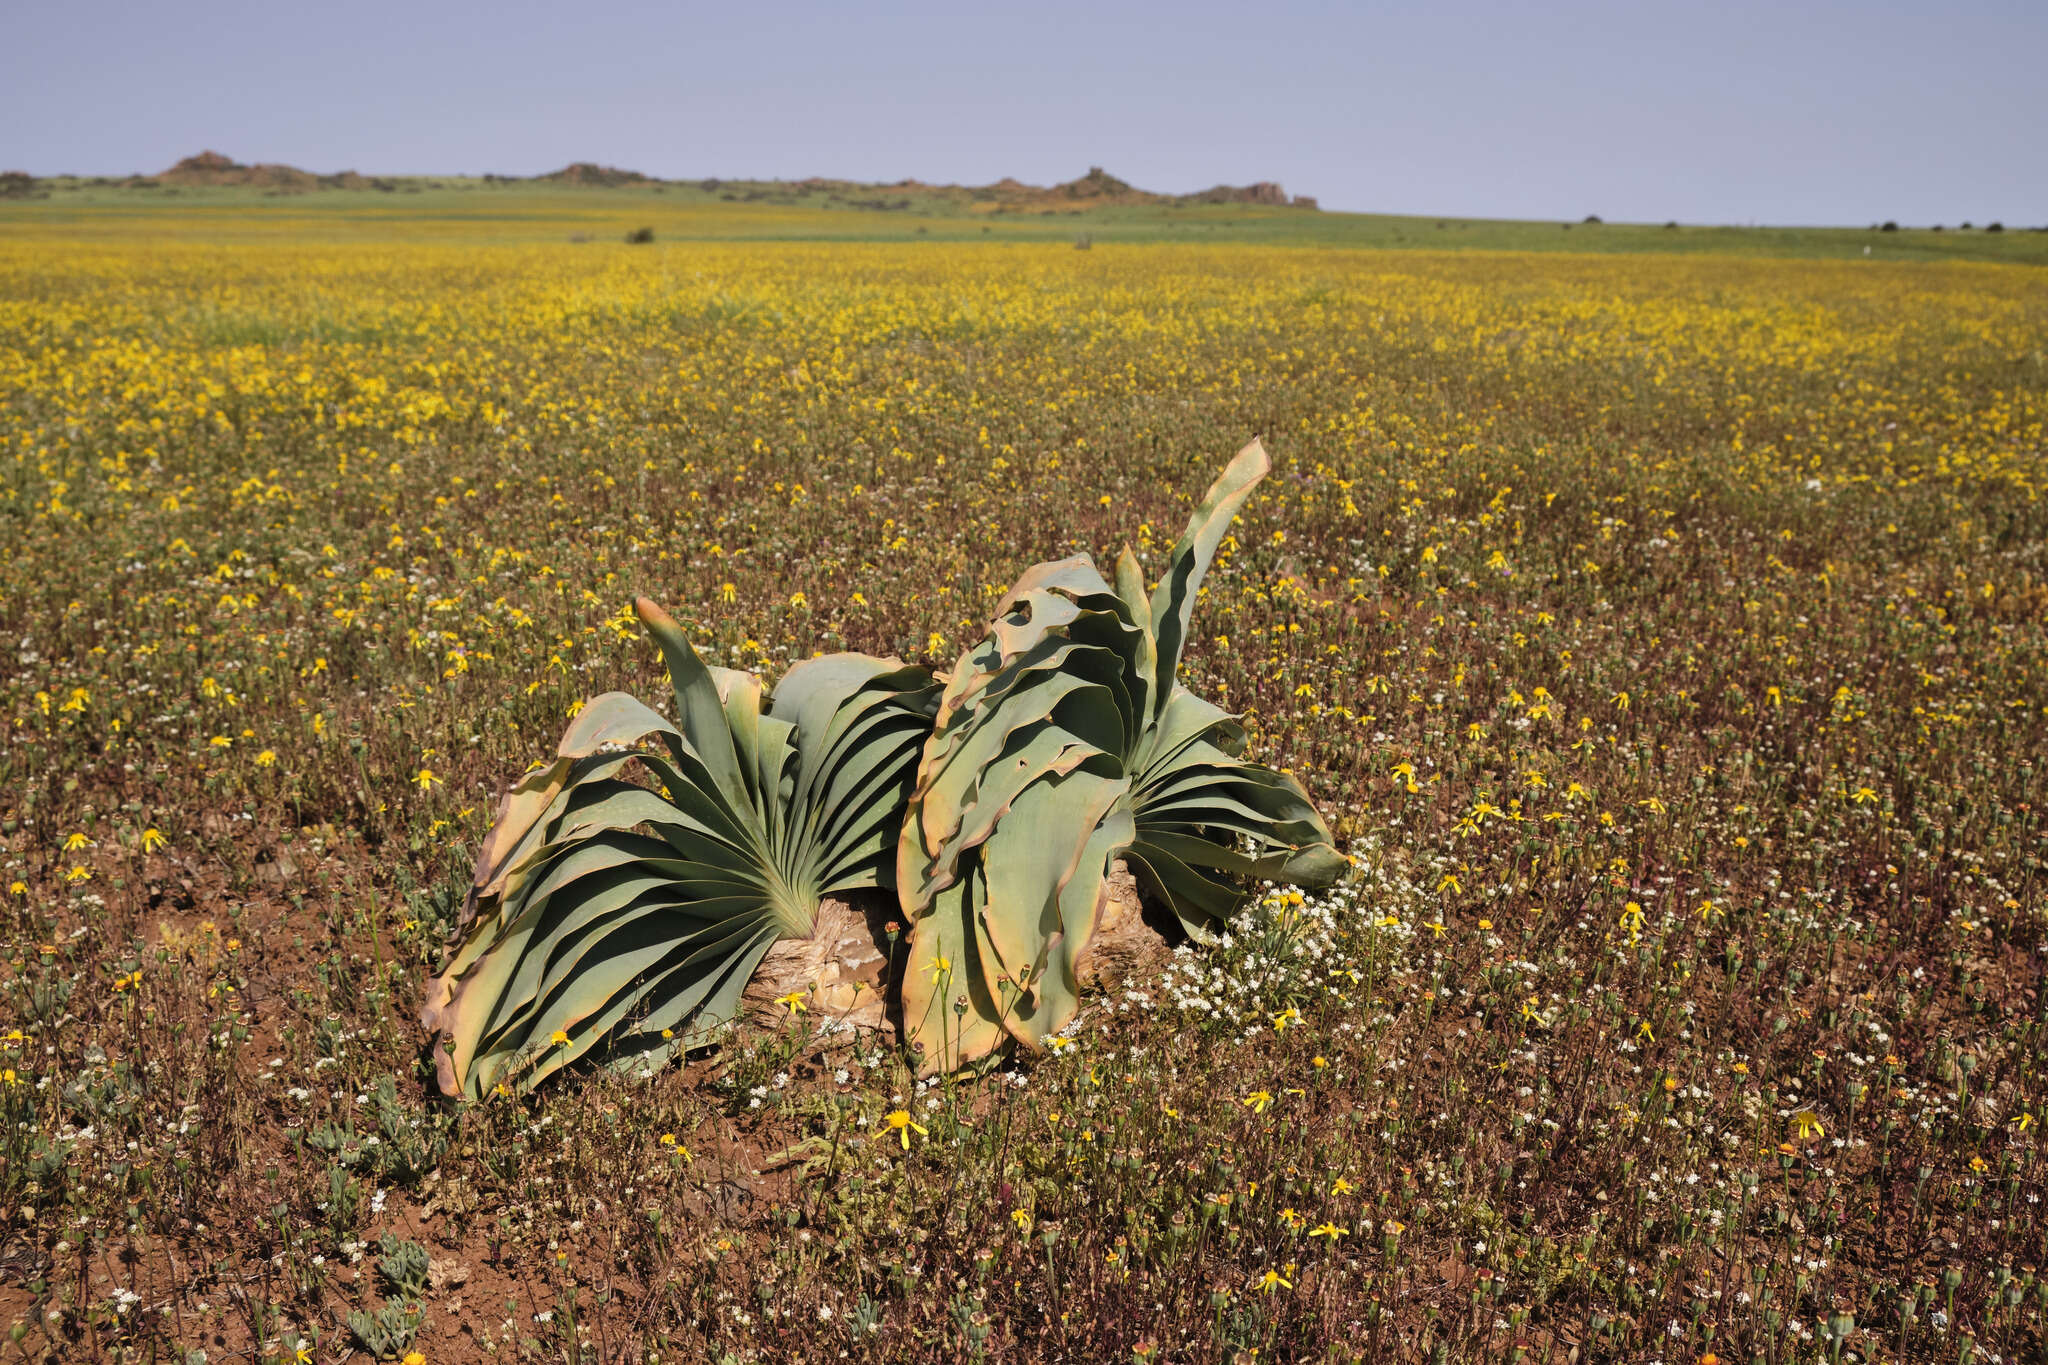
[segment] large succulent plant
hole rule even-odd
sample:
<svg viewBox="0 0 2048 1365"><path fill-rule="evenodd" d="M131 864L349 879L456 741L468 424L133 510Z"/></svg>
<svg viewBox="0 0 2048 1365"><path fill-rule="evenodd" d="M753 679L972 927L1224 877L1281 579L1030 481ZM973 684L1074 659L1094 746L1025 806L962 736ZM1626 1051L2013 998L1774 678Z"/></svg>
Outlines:
<svg viewBox="0 0 2048 1365"><path fill-rule="evenodd" d="M551 764L531 772L505 796L481 851L451 957L422 1010L422 1024L434 1034L438 1084L446 1094L478 1097L501 1085L520 1091L586 1054L618 1065L639 1066L703 1040L737 1013L742 990L775 939L809 937L820 897L886 883L909 784L936 705L938 687L925 670L853 653L797 663L776 685L768 706L753 674L704 666L675 622L645 598L636 607L663 654L674 687L674 723L623 692L600 695L578 712Z"/></svg>
<svg viewBox="0 0 2048 1365"><path fill-rule="evenodd" d="M1104 913L1111 864L1121 857L1196 939L1208 939L1259 878L1318 885L1333 880L1345 863L1300 786L1284 773L1240 760L1245 732L1228 713L1181 688L1175 676L1198 588L1236 511L1271 467L1256 439L1236 456L1195 511L1150 594L1129 549L1119 558L1113 587L1086 556L1035 566L1003 598L988 634L955 665L923 752L897 852L896 885L912 929L902 989L904 1035L927 1071L950 1070L1014 1040L1034 1049L1071 1019L1078 1007L1078 966Z"/></svg>

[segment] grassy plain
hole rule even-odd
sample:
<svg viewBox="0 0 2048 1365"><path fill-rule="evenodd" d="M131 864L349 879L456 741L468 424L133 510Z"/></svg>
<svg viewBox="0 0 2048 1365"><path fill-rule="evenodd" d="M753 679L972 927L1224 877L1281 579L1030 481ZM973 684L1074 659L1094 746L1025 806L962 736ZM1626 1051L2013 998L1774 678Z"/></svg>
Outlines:
<svg viewBox="0 0 2048 1365"><path fill-rule="evenodd" d="M292 193L233 187L131 188L60 180L47 198L0 203L0 234L131 240L140 234L216 242L289 238L296 241L446 240L467 243L538 243L580 238L615 242L639 227L653 229L657 241L1030 242L1233 243L1385 249L1691 254L1857 259L1880 261L1972 260L2048 265L2048 232L2017 226L1881 231L1859 228L1717 226L1496 220L1329 212L1251 205L1118 205L1012 212L927 188L860 187L836 193L791 182L678 183L597 191L548 184L416 179L396 182L393 190Z"/></svg>
<svg viewBox="0 0 2048 1365"><path fill-rule="evenodd" d="M1183 243L1155 223L1072 250L1073 223L991 225L990 241L681 241L780 235L799 212L850 236L916 235L912 218L709 201L677 216L556 192L525 216L387 196L105 207L57 198L0 208L0 634L0 916L0 1309L15 1328L0 1358L566 1360L2028 1360L2048 1348L2041 1124L2048 1116L2042 760L2048 753L2048 274L2018 265L1855 260ZM808 1051L797 1019L646 1085L578 1076L530 1098L452 1110L428 1099L413 1014L494 798L592 693L660 684L627 605L648 592L727 660L761 668L839 646L948 662L1024 564L1129 541L1155 564L1211 471L1256 432L1277 459L1197 609L1190 681L1249 716L1259 754L1301 774L1360 866L1328 899L1255 906L1231 943L1102 999L1059 1055L925 1090L871 1042Z"/></svg>

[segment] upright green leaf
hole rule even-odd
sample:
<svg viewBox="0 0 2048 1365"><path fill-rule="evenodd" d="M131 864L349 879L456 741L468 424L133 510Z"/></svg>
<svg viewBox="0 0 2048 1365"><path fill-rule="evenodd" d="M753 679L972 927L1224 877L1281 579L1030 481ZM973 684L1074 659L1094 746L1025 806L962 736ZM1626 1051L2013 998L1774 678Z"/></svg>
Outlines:
<svg viewBox="0 0 2048 1365"><path fill-rule="evenodd" d="M1192 609L1200 585L1235 514L1270 469L1270 461L1260 440L1255 438L1237 454L1207 492L1169 556L1166 574L1155 588L1151 600L1150 622L1156 646L1159 673L1156 678L1155 712L1163 707L1176 675Z"/></svg>

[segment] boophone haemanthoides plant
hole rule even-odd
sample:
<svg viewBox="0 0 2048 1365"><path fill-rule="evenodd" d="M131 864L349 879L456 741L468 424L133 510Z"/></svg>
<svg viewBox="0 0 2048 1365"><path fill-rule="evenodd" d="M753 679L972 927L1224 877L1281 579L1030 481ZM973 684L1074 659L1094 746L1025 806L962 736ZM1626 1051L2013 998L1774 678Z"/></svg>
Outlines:
<svg viewBox="0 0 2048 1365"><path fill-rule="evenodd" d="M438 1084L445 1093L476 1098L500 1087L519 1092L580 1057L642 1068L704 1041L736 1015L744 987L775 940L809 937L821 896L888 883L906 794L935 711L938 687L926 670L863 655L838 654L797 663L765 698L754 674L703 665L677 623L643 597L636 607L660 649L673 684L674 722L625 693L596 696L576 715L551 764L531 772L505 796L481 851L450 959L428 993L421 1022L434 1035Z"/></svg>
<svg viewBox="0 0 2048 1365"><path fill-rule="evenodd" d="M1135 556L1124 550L1111 586L1086 555L1033 567L1003 599L984 639L961 656L949 679L919 765L897 852L896 882L910 928L910 951L902 982L902 1028L924 1071L953 1070L1014 1040L1033 1049L1071 1020L1079 1005L1080 965L1104 913L1112 865L1120 857L1193 938L1206 940L1260 878L1312 885L1332 882L1346 864L1300 785L1284 773L1240 759L1245 732L1231 715L1181 688L1175 676L1199 586L1233 517L1271 465L1256 439L1236 456L1194 512L1157 585L1147 593Z"/></svg>

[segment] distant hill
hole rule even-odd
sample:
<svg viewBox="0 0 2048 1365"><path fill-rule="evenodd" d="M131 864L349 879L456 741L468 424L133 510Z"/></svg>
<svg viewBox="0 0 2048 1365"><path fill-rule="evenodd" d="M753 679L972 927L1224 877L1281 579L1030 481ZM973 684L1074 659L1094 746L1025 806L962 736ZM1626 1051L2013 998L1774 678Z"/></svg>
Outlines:
<svg viewBox="0 0 2048 1365"><path fill-rule="evenodd" d="M215 151L208 150L185 158L153 178L163 184L185 186L210 185L228 185L310 189L317 186L320 177L292 166L272 163L245 165Z"/></svg>
<svg viewBox="0 0 2048 1365"><path fill-rule="evenodd" d="M1173 195L1141 190L1098 167L1091 167L1086 175L1044 190L1007 179L985 188L1001 199L1012 199L1039 206L1049 200L1092 206L1096 204L1245 203L1316 208L1315 199L1303 197L1290 198L1279 183L1262 181L1246 186L1219 185L1197 193Z"/></svg>
<svg viewBox="0 0 2048 1365"><path fill-rule="evenodd" d="M1142 190L1096 166L1083 176L1048 187L1035 186L1007 177L987 185L936 184L910 179L879 185L816 176L793 182L703 180L692 184L730 199L755 200L822 195L851 207L885 210L910 208L914 200L941 200L973 213L1076 213L1103 206L1160 206L1237 203L1317 209L1314 197L1288 196L1277 182L1259 182L1246 186L1219 185L1199 192L1178 195Z"/></svg>
<svg viewBox="0 0 2048 1365"><path fill-rule="evenodd" d="M898 191L961 199L1002 212L1048 212L1112 205L1150 205L1244 203L1316 209L1316 200L1305 196L1289 197L1277 182L1260 182L1240 187L1221 185L1196 193L1175 195L1142 190L1096 166L1083 176L1049 187L1033 186L1008 177L984 186L933 185L911 179L884 186L865 186L851 182L814 179L797 183L801 186L845 193L864 190Z"/></svg>
<svg viewBox="0 0 2048 1365"><path fill-rule="evenodd" d="M130 183L150 183L167 186L238 186L290 191L308 191L318 189L352 189L389 188L390 182L348 170L331 174L318 174L281 163L242 164L216 151L208 150L184 158L159 175L136 177Z"/></svg>
<svg viewBox="0 0 2048 1365"><path fill-rule="evenodd" d="M608 188L658 183L640 172L601 165L589 162L575 162L559 170L533 178L539 181Z"/></svg>
<svg viewBox="0 0 2048 1365"><path fill-rule="evenodd" d="M1030 185L1009 177L980 186L930 184L910 178L885 185L816 177L798 181L722 180L665 181L634 170L581 160L542 175L523 177L489 174L480 177L488 184L541 183L596 189L648 189L680 184L726 197L751 199L822 194L853 207L883 209L908 207L907 197L944 199L979 212L1062 212L1112 205L1246 204L1316 209L1315 199L1288 195L1279 183L1263 181L1244 186L1219 185L1189 194L1167 194L1140 189L1097 166L1076 179L1047 187ZM389 191L418 178L372 177L353 171L318 173L283 163L241 163L218 151L208 150L184 158L161 173L128 177L117 182L136 188L249 187L280 194L332 189ZM0 193L18 196L35 192L35 181L19 173L10 173Z"/></svg>
<svg viewBox="0 0 2048 1365"><path fill-rule="evenodd" d="M1050 197L1085 203L1245 203L1316 208L1314 198L1298 196L1291 199L1277 182L1262 181L1246 186L1219 185L1192 194L1170 195L1140 190L1097 167L1092 167L1087 175L1042 192L1009 179L999 183L999 187L1011 187L1025 198Z"/></svg>

